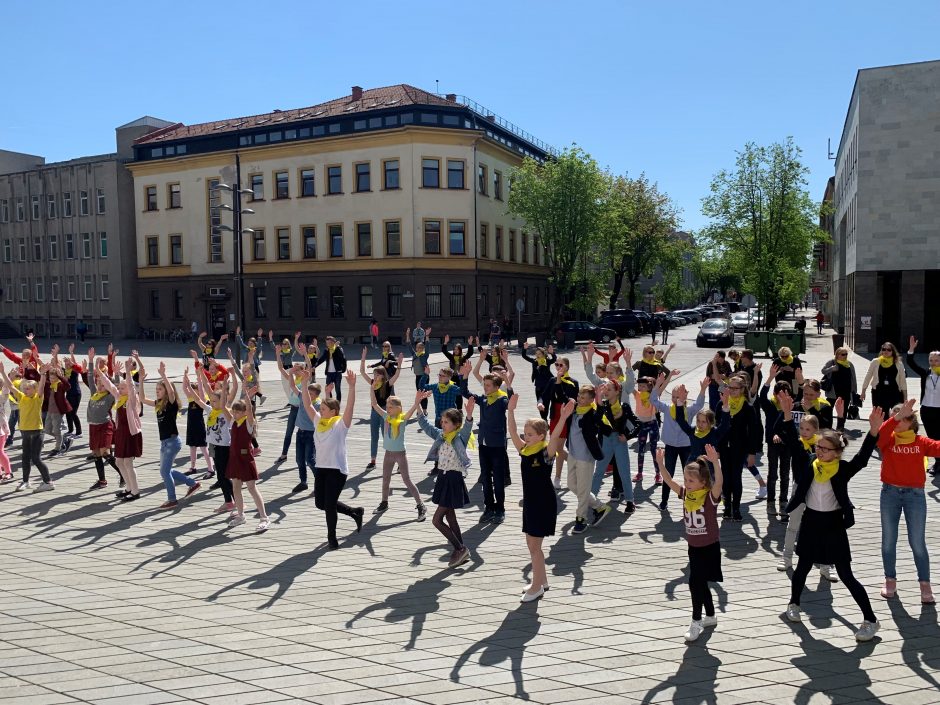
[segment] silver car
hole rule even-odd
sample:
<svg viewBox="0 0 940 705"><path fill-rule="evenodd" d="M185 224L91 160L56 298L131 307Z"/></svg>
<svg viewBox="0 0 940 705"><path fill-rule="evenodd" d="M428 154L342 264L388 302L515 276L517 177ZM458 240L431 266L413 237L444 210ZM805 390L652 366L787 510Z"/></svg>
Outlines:
<svg viewBox="0 0 940 705"><path fill-rule="evenodd" d="M749 312L738 312L731 315L731 321L735 332L747 332L752 326L753 322Z"/></svg>

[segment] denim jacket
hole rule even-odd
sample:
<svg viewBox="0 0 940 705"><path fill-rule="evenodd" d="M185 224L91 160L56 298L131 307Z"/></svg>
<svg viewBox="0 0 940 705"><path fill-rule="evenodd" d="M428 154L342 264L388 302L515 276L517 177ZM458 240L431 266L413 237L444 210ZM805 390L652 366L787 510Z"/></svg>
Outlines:
<svg viewBox="0 0 940 705"><path fill-rule="evenodd" d="M471 463L466 447L472 432L473 418L466 418L458 434L453 443L454 448L462 466L466 469L470 467ZM424 462L437 461L440 447L444 443L443 432L428 421L426 414L419 414L418 419L420 427L434 442Z"/></svg>

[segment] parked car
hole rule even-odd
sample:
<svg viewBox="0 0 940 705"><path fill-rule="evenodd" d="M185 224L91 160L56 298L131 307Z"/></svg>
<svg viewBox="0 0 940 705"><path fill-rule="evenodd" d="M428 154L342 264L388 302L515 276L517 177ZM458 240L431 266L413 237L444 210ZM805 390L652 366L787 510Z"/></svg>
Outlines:
<svg viewBox="0 0 940 705"><path fill-rule="evenodd" d="M564 343L572 335L574 341L580 341L589 340L595 342L600 342L607 343L613 340L617 337L616 331L610 328L600 327L588 321L567 321L560 323L556 331L556 337L560 343Z"/></svg>
<svg viewBox="0 0 940 705"><path fill-rule="evenodd" d="M612 329L621 337L634 337L643 332L644 328L642 321L630 310L615 310L602 313L599 323L600 326Z"/></svg>
<svg viewBox="0 0 940 705"><path fill-rule="evenodd" d="M640 310L634 310L632 311L639 319L643 325L643 333L650 333L652 324L652 318L648 312Z"/></svg>
<svg viewBox="0 0 940 705"><path fill-rule="evenodd" d="M731 347L734 343L734 331L730 320L722 318L714 318L705 321L702 325L697 336L696 343L698 347L714 346L723 347Z"/></svg>
<svg viewBox="0 0 940 705"><path fill-rule="evenodd" d="M742 311L731 314L731 321L735 332L745 332L751 328L752 322L749 312Z"/></svg>
<svg viewBox="0 0 940 705"><path fill-rule="evenodd" d="M693 309L685 309L674 312L686 318L691 322L696 323L701 322L703 319L701 312Z"/></svg>

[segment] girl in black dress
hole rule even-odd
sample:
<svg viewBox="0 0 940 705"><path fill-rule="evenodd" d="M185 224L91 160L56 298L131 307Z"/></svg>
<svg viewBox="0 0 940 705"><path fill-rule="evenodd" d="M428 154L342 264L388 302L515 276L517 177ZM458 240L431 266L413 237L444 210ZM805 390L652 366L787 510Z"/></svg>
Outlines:
<svg viewBox="0 0 940 705"><path fill-rule="evenodd" d="M871 391L871 401L873 406L880 408L886 419L890 416L895 405L902 403L907 399L907 386L904 365L894 344L886 341L881 347L879 356L872 360L862 385L861 399L864 403L868 391Z"/></svg>
<svg viewBox="0 0 940 705"><path fill-rule="evenodd" d="M212 458L208 451L205 418L205 413L202 407L196 403L192 387L188 375L189 368L187 366L183 378L183 389L188 401L186 423L186 444L189 448L190 454L190 468L187 474L191 475L198 472L196 465L199 451L201 451L207 465L207 473L200 479L211 479L214 475L214 470Z"/></svg>
<svg viewBox="0 0 940 705"><path fill-rule="evenodd" d="M521 599L523 603L539 599L548 587L544 555L542 544L544 537L554 535L558 510L556 493L551 480L552 460L565 440L559 432L548 442L548 423L542 418L531 418L525 421L522 437L518 434L514 413L518 400L518 395L512 395L509 400L507 412L507 424L511 440L520 454L523 497L523 527L532 564L532 582L526 589ZM567 401L561 412L562 427L575 408L575 401Z"/></svg>

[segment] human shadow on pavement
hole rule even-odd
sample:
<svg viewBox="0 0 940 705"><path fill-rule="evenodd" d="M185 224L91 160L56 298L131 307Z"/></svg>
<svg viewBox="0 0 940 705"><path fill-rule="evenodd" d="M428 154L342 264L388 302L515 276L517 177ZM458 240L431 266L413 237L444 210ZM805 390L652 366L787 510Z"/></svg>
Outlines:
<svg viewBox="0 0 940 705"><path fill-rule="evenodd" d="M724 555L730 560L742 560L759 549L760 545L759 540L761 536L760 529L755 516L749 512L743 512L742 516L743 522L733 522L725 519L720 525L720 540ZM753 536L747 529L753 529Z"/></svg>
<svg viewBox="0 0 940 705"><path fill-rule="evenodd" d="M921 609L919 618L915 618L910 615L900 599L896 597L887 602L897 629L902 638L901 653L903 661L910 669L936 692L940 692L940 679L936 678L940 671L940 649L936 645L938 618L937 605L920 605Z"/></svg>
<svg viewBox="0 0 940 705"><path fill-rule="evenodd" d="M689 568L688 564L682 568L682 575L667 582L664 588L664 593L669 601L675 601L677 598L675 594L677 588L681 585L688 586ZM728 593L719 583L713 582L709 582L709 588L714 591L717 597L717 607L720 612L725 613L728 603Z"/></svg>
<svg viewBox="0 0 940 705"><path fill-rule="evenodd" d="M584 566L593 555L585 549L585 534L576 535L565 531L561 536L551 547L549 553L546 557L546 566L551 568L551 575L556 576L562 576L571 575L573 579L571 594L580 596L584 580Z"/></svg>
<svg viewBox="0 0 940 705"><path fill-rule="evenodd" d="M461 670L479 651L479 665L486 667L500 667L503 662L508 660L515 685L515 697L524 700L529 700L531 696L525 691L522 667L523 658L527 643L536 637L541 626L537 609L537 602L522 605L515 610L508 613L494 633L476 642L461 654L451 671L450 680L459 684Z"/></svg>
<svg viewBox="0 0 940 705"><path fill-rule="evenodd" d="M833 693L832 680L837 677L842 680L837 689L840 703L880 701L877 695L869 689L872 684L871 679L862 667L862 659L871 655L880 639L859 643L850 651L840 646L835 646L824 640L815 638L807 627L801 623L791 624L794 632L799 636L804 654L793 658L789 661L806 675L806 681L798 685L798 690L793 701L795 705L809 705L816 695L821 694L828 699Z"/></svg>
<svg viewBox="0 0 940 705"><path fill-rule="evenodd" d="M29 536L27 540L38 537L62 526L67 525L90 518L115 508L114 502L100 501L94 503L82 504L62 513L40 517L34 524L36 531Z"/></svg>
<svg viewBox="0 0 940 705"><path fill-rule="evenodd" d="M462 531L464 545L471 550L471 559L464 570L469 570L485 562L479 552L479 548L490 535L497 529L496 525L476 522L467 529ZM451 545L443 540L443 536L438 535L442 542L431 545L421 547L415 550L410 565L415 566L421 565L425 554L436 551L443 551L437 562L448 563L452 549ZM463 521L467 517L460 516L458 521Z"/></svg>
<svg viewBox="0 0 940 705"><path fill-rule="evenodd" d="M707 629L696 642L687 645L676 672L647 691L641 702L645 704L666 702L661 695L670 689L674 689L671 701L679 705L717 705L718 697L715 688L719 669L723 663L720 659L707 650L707 644L714 630Z"/></svg>
<svg viewBox="0 0 940 705"><path fill-rule="evenodd" d="M667 510L665 511L655 510L660 512L660 516L656 523L653 531L641 531L638 535L645 543L652 543L650 537L659 535L664 543L675 543L684 540L685 536L682 508L677 505L678 509L678 513L674 516Z"/></svg>
<svg viewBox="0 0 940 705"><path fill-rule="evenodd" d="M324 543L313 550L302 554L291 556L280 563L259 574L244 578L227 586L221 588L206 598L210 602L215 602L224 594L242 587L252 590L265 590L272 587L276 587L274 594L258 607L259 610L271 607L287 593L296 579L314 567L322 556L329 552L328 544Z"/></svg>

